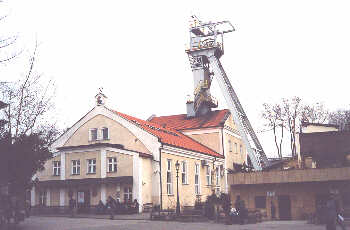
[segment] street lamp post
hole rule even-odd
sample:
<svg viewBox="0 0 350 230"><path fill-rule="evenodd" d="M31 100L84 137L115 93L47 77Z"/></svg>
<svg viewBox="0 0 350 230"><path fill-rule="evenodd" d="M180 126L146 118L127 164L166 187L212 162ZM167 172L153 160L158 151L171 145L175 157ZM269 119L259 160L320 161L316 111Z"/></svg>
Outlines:
<svg viewBox="0 0 350 230"><path fill-rule="evenodd" d="M180 208L179 193L179 189L178 180L179 176L178 175L179 167L180 165L178 161L177 161L175 165L176 169L177 186L177 196L176 211L176 215L179 216L180 214Z"/></svg>

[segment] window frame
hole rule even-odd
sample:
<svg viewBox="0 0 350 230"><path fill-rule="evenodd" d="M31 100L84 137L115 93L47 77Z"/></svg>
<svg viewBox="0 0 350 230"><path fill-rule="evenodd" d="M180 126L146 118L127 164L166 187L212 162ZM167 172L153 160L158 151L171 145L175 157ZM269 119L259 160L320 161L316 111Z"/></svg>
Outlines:
<svg viewBox="0 0 350 230"><path fill-rule="evenodd" d="M117 157L108 157L107 160L107 172L112 173L117 172ZM110 170L110 166L112 166L112 170ZM112 162L109 161L112 160Z"/></svg>
<svg viewBox="0 0 350 230"><path fill-rule="evenodd" d="M188 165L187 161L181 161L181 181L183 185L186 185L190 184L188 182ZM185 182L184 180L185 178Z"/></svg>
<svg viewBox="0 0 350 230"><path fill-rule="evenodd" d="M80 159L76 160L71 160L71 167L72 165L71 175L80 175L80 169L81 171L80 163ZM75 173L74 171L75 168ZM74 164L75 163L77 164Z"/></svg>
<svg viewBox="0 0 350 230"><path fill-rule="evenodd" d="M238 145L239 144L235 143L235 153L238 154Z"/></svg>
<svg viewBox="0 0 350 230"><path fill-rule="evenodd" d="M61 161L53 161L53 176L60 176L61 174ZM57 163L58 165L55 164Z"/></svg>
<svg viewBox="0 0 350 230"><path fill-rule="evenodd" d="M211 169L208 165L206 168L206 180L207 186L211 186L212 185L211 170Z"/></svg>
<svg viewBox="0 0 350 230"><path fill-rule="evenodd" d="M172 161L171 159L167 159L167 169L166 173L167 171L166 177L167 191L167 195L173 195L173 187L172 170Z"/></svg>
<svg viewBox="0 0 350 230"><path fill-rule="evenodd" d="M229 148L229 152L232 152L233 151L232 146L232 142L229 138L228 142Z"/></svg>
<svg viewBox="0 0 350 230"><path fill-rule="evenodd" d="M124 187L123 198L125 203L126 202L130 200L132 201L133 195L132 186L127 186L129 187ZM126 197L127 195L127 199L126 201Z"/></svg>
<svg viewBox="0 0 350 230"><path fill-rule="evenodd" d="M40 190L39 193L39 205L46 206L47 204L47 191L45 190Z"/></svg>
<svg viewBox="0 0 350 230"><path fill-rule="evenodd" d="M200 165L197 163L195 163L195 170L194 177L195 175L194 182L195 195L199 195L201 194L200 183ZM197 178L197 183L196 181Z"/></svg>
<svg viewBox="0 0 350 230"><path fill-rule="evenodd" d="M110 138L109 132L109 128L107 127L102 127L101 130L101 140L109 140ZM104 130L107 130L107 136L105 139L104 134Z"/></svg>
<svg viewBox="0 0 350 230"><path fill-rule="evenodd" d="M90 128L89 131L89 141L98 141L99 140L98 135L98 128ZM93 131L96 131L96 139L93 138Z"/></svg>
<svg viewBox="0 0 350 230"><path fill-rule="evenodd" d="M87 170L86 174L96 174L97 168L97 163L96 158L91 158L93 159L87 159ZM93 169L92 171L89 169Z"/></svg>
<svg viewBox="0 0 350 230"><path fill-rule="evenodd" d="M215 174L216 178L216 186L219 187L220 187L220 168L218 167L216 167L215 172L216 176Z"/></svg>

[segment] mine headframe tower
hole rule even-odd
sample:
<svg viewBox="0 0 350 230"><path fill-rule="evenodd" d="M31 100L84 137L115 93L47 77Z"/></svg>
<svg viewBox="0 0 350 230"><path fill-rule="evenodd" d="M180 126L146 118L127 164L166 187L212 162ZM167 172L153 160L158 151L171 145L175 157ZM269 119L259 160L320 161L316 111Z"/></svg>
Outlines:
<svg viewBox="0 0 350 230"><path fill-rule="evenodd" d="M212 76L215 75L221 90L241 136L252 164L255 171L259 171L269 166L269 162L260 143L236 94L221 64L220 59L224 53L223 38L223 34L235 31L234 27L229 21L213 22L206 23L199 20L196 16L192 16L192 22L189 29L190 37L190 45L186 52L188 54L193 74L194 82L194 101L187 101L187 106L188 116L195 116L204 114L212 108L217 107L217 100L212 97L210 93L210 88L212 80Z"/></svg>

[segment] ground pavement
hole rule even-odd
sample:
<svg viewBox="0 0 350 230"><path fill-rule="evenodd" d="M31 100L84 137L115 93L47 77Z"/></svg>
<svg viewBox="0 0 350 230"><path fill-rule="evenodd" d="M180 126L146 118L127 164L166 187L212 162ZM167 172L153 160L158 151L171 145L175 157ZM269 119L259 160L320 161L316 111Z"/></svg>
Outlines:
<svg viewBox="0 0 350 230"><path fill-rule="evenodd" d="M27 219L18 226L15 230L146 230L150 229L155 230L226 230L271 230L275 229L282 230L324 230L326 226L308 224L304 221L269 221L257 224L237 225L227 225L210 222L200 223L186 223L170 221L131 220L116 220L100 219L78 218L56 217L39 217L35 216Z"/></svg>

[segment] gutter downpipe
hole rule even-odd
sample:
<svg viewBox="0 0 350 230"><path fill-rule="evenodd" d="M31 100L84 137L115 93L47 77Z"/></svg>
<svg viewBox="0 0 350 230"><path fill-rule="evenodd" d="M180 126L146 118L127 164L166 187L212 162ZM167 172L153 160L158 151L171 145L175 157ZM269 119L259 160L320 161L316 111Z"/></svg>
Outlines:
<svg viewBox="0 0 350 230"><path fill-rule="evenodd" d="M160 210L162 210L162 201L163 197L162 192L162 171L161 162L162 158L161 155L162 143L161 146L159 148L159 166L160 170L159 168L160 173L159 171L160 181ZM158 139L158 140L161 144L160 139Z"/></svg>

